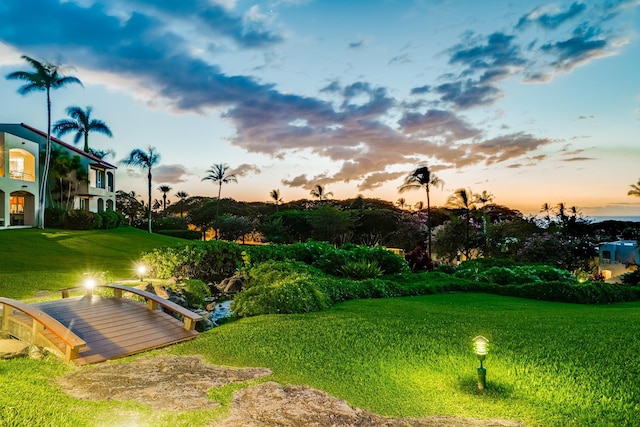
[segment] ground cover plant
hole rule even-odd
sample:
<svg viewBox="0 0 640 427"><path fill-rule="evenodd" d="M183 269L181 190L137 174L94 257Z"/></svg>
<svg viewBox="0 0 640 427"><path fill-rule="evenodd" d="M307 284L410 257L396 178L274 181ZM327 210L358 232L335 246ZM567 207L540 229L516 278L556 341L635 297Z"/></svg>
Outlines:
<svg viewBox="0 0 640 427"><path fill-rule="evenodd" d="M82 282L85 273L100 274L111 280L137 277L134 269L135 263L139 261L141 253L156 247L182 244L184 240L153 234L149 234L131 227L122 227L111 230L73 230L39 229L3 230L0 234L0 296L20 299L34 296L39 291L54 291L65 288L79 286Z"/></svg>

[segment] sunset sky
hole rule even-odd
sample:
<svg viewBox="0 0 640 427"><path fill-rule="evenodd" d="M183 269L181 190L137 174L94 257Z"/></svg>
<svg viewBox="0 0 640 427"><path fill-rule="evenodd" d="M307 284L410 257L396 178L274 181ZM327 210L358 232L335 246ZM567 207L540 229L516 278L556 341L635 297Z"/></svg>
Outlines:
<svg viewBox="0 0 640 427"><path fill-rule="evenodd" d="M424 192L396 193L403 177L417 166L428 165L445 183L443 190L433 190L432 205L442 205L457 187L493 193L496 202L533 215L544 203L577 206L587 215L640 215L640 199L627 196L628 187L640 179L640 0L534 2L493 0L272 0L3 0L0 5L0 76L28 68L21 55L74 67L67 72L81 79L85 87L71 86L52 93L54 121L63 118L68 105L93 106L93 115L109 124L115 138L91 135L91 147L116 150L115 165L134 148L156 147L162 158L154 173L154 189L163 184L171 186L170 200L178 190L194 195L217 195L213 183L201 180L212 163L229 163L239 180L224 186L222 196L249 201L268 201L270 189L279 189L285 201L309 197L309 189L319 183L340 200L361 195L394 201L403 196L412 204L424 198ZM0 78L0 123L25 123L46 131L45 94L17 95L20 83ZM145 194L146 176L119 164L117 188Z"/></svg>

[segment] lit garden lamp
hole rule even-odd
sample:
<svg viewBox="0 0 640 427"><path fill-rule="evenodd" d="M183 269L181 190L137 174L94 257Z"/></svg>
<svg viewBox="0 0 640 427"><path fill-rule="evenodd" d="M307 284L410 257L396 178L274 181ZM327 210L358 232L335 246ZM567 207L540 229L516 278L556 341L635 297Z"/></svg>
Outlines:
<svg viewBox="0 0 640 427"><path fill-rule="evenodd" d="M137 272L140 278L141 283L142 282L145 274L146 274L147 270L146 266L141 264L137 266Z"/></svg>
<svg viewBox="0 0 640 427"><path fill-rule="evenodd" d="M93 296L93 291L97 284L95 279L93 278L87 278L84 282L83 286L85 290L85 295L89 297Z"/></svg>
<svg viewBox="0 0 640 427"><path fill-rule="evenodd" d="M478 336L473 339L476 354L480 362L480 366L477 368L478 376L478 389L482 391L486 386L486 369L483 365L483 361L485 360L487 352L487 345L489 341L483 336Z"/></svg>

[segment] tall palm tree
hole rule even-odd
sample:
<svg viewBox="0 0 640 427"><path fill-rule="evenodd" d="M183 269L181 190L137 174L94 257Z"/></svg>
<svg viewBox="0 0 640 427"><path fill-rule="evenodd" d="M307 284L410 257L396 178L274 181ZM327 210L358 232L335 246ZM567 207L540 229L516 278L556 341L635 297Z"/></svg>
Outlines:
<svg viewBox="0 0 640 427"><path fill-rule="evenodd" d="M82 86L81 80L73 76L66 76L62 75L62 67L49 63L43 63L24 55L22 57L35 71L15 71L5 77L10 80L19 80L27 82L17 90L19 94L24 95L34 92L39 92L43 91L46 93L47 111L47 138L45 152L45 162L40 185L40 211L39 228L44 229L44 220L47 186L51 157L51 99L50 94L51 90L59 89L69 84L78 84Z"/></svg>
<svg viewBox="0 0 640 427"><path fill-rule="evenodd" d="M431 256L432 240L432 234L430 202L430 191L431 187L438 187L442 188L444 185L444 181L439 178L434 174L432 174L427 166L420 166L410 173L405 179L403 184L398 188L399 194L409 190L415 190L424 188L426 192L427 202L427 217L428 239L428 246L429 256Z"/></svg>
<svg viewBox="0 0 640 427"><path fill-rule="evenodd" d="M182 219L183 215L183 211L185 200L185 199L189 197L189 195L187 192L183 191L180 191L176 193L176 198L177 196L180 200L180 216Z"/></svg>
<svg viewBox="0 0 640 427"><path fill-rule="evenodd" d="M280 190L278 189L272 189L270 193L270 197L273 199L276 206L276 210L279 211L279 204L283 202L282 198L280 196Z"/></svg>
<svg viewBox="0 0 640 427"><path fill-rule="evenodd" d="M318 184L314 186L314 187L310 192L311 195L316 198L320 201L325 200L330 196L334 196L332 192L325 192L325 190L324 186Z"/></svg>
<svg viewBox="0 0 640 427"><path fill-rule="evenodd" d="M73 143L77 145L81 138L84 138L84 146L83 151L90 152L88 140L90 132L100 133L112 138L112 133L108 126L101 120L91 118L92 106L87 106L85 110L77 106L70 106L65 110L72 119L61 119L55 123L52 130L59 138L71 132L75 132Z"/></svg>
<svg viewBox="0 0 640 427"><path fill-rule="evenodd" d="M631 189L631 190L628 191L627 195L632 196L640 197L640 178L637 183L638 184L634 184L630 185Z"/></svg>
<svg viewBox="0 0 640 427"><path fill-rule="evenodd" d="M475 205L473 201L473 193L469 190L463 188L459 188L449 198L446 205L450 208L464 211L465 215L465 255L466 259L470 258L469 236L470 220L470 213L471 209L475 209Z"/></svg>
<svg viewBox="0 0 640 427"><path fill-rule="evenodd" d="M219 210L222 185L226 183L233 182L237 183L237 179L235 174L230 173L230 166L227 164L214 164L211 168L206 171L209 174L204 178L201 181L209 180L218 183L218 195L216 209L216 215L215 219L217 224L219 214ZM216 239L218 234L216 233Z"/></svg>
<svg viewBox="0 0 640 427"><path fill-rule="evenodd" d="M173 189L170 186L166 185L162 185L158 187L158 190L162 192L163 194L163 212L167 211L166 210L167 202L167 193Z"/></svg>
<svg viewBox="0 0 640 427"><path fill-rule="evenodd" d="M472 199L473 203L479 203L481 204L483 208L487 203L491 203L494 199L494 194L490 193L483 189L482 193L479 193L473 194Z"/></svg>
<svg viewBox="0 0 640 427"><path fill-rule="evenodd" d="M397 199L396 204L401 210L404 210L404 208L407 204L406 203L406 199L402 197Z"/></svg>
<svg viewBox="0 0 640 427"><path fill-rule="evenodd" d="M147 151L140 149L135 149L130 152L128 157L120 162L126 165L140 168L147 171L148 187L148 202L147 206L148 220L148 232L152 234L151 221L151 211L152 201L151 197L152 185L152 168L160 161L160 155L157 153L155 148L149 146Z"/></svg>

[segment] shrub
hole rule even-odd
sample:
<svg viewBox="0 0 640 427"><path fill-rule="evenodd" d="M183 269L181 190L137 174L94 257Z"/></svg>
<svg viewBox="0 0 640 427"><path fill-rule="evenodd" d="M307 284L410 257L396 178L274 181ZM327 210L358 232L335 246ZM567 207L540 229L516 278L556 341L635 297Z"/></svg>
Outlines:
<svg viewBox="0 0 640 427"><path fill-rule="evenodd" d="M96 213L83 210L70 210L66 212L65 223L65 228L69 229L80 230L85 230L97 228L101 228L100 227L102 223L102 219L100 215Z"/></svg>
<svg viewBox="0 0 640 427"><path fill-rule="evenodd" d="M182 287L182 291L186 299L187 304L189 307L204 308L206 298L211 297L211 292L209 286L200 280L194 279L185 280Z"/></svg>
<svg viewBox="0 0 640 427"><path fill-rule="evenodd" d="M364 260L360 260L358 261L348 261L338 270L342 275L348 278L358 280L374 278L380 277L383 274L381 269L375 261L371 262Z"/></svg>
<svg viewBox="0 0 640 427"><path fill-rule="evenodd" d="M412 251L405 255L405 259L413 272L424 271L430 271L434 269L435 265L430 256L427 250L420 246L416 246Z"/></svg>
<svg viewBox="0 0 640 427"><path fill-rule="evenodd" d="M629 285L636 285L640 284L640 269L639 269L634 270L634 271L622 274L620 277L621 283Z"/></svg>
<svg viewBox="0 0 640 427"><path fill-rule="evenodd" d="M240 245L232 242L218 241L211 241L176 247L160 248L143 254L142 258L144 263L150 267L152 275L161 278L167 278L171 277L193 279L199 279L205 282L218 282L233 275L237 270L245 265L244 257L245 255Z"/></svg>
<svg viewBox="0 0 640 427"><path fill-rule="evenodd" d="M64 223L66 212L66 210L61 208L46 208L45 213L45 223L47 227L52 228L64 228Z"/></svg>
<svg viewBox="0 0 640 427"><path fill-rule="evenodd" d="M113 229L118 227L124 223L124 218L123 214L119 212L111 211L107 210L99 214L101 218L101 228L106 229Z"/></svg>

